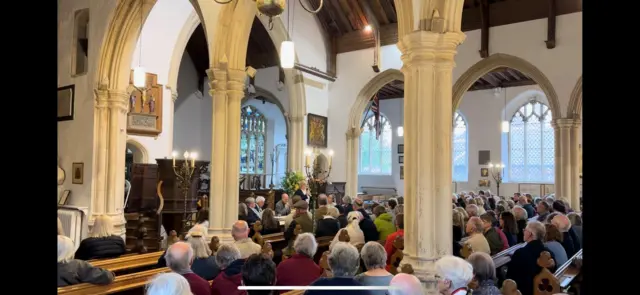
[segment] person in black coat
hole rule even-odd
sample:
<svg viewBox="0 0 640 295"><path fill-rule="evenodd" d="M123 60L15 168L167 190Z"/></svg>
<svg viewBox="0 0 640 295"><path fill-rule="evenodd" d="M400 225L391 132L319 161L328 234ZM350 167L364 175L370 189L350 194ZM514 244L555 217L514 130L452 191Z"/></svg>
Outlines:
<svg viewBox="0 0 640 295"><path fill-rule="evenodd" d="M125 243L122 237L113 234L113 227L110 216L101 215L96 217L95 221L88 238L82 240L75 254L75 259L86 260L105 258L116 258L126 253Z"/></svg>
<svg viewBox="0 0 640 295"><path fill-rule="evenodd" d="M376 226L367 212L363 208L363 202L360 198L353 201L353 207L354 211L360 212L363 216L363 220L360 221L359 225L364 234L365 242L374 241L379 241L379 233Z"/></svg>
<svg viewBox="0 0 640 295"><path fill-rule="evenodd" d="M307 186L306 181L303 180L299 182L299 189L295 191L294 196L297 195L301 197L301 200L306 201L307 201L308 197L306 193L307 191Z"/></svg>
<svg viewBox="0 0 640 295"><path fill-rule="evenodd" d="M245 202L247 206L247 215L245 220L250 226L256 222L256 221L261 220L261 216L256 207L257 207L255 199L253 197L249 197L245 199Z"/></svg>
<svg viewBox="0 0 640 295"><path fill-rule="evenodd" d="M340 222L334 218L330 215L327 215L317 221L316 230L315 235L317 238L325 236L335 236L341 228Z"/></svg>
<svg viewBox="0 0 640 295"><path fill-rule="evenodd" d="M541 223L537 221L530 221L527 225L524 231L524 239L527 243L525 246L515 251L508 265L506 279L512 279L517 283L518 289L523 295L533 295L534 288L533 283L534 278L541 270L537 263L538 259L543 251L548 251L553 259L554 257L553 252L546 248L542 240L546 234L545 226ZM558 266L554 266L549 270L553 273Z"/></svg>

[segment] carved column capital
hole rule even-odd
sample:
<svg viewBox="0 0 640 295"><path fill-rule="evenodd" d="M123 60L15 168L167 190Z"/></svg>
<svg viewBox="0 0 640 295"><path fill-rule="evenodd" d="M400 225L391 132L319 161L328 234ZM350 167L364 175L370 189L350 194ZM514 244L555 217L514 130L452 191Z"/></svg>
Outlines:
<svg viewBox="0 0 640 295"><path fill-rule="evenodd" d="M359 137L360 136L362 132L362 128L358 128L352 127L351 129L350 127L346 133L346 136L347 140L351 140Z"/></svg>
<svg viewBox="0 0 640 295"><path fill-rule="evenodd" d="M287 114L286 117L289 121L289 122L294 123L300 123L304 121L304 116L293 116L289 114Z"/></svg>
<svg viewBox="0 0 640 295"><path fill-rule="evenodd" d="M437 33L429 31L416 31L407 35L397 44L399 49L402 53L403 69L434 63L443 70L451 70L455 64L454 59L457 47L465 40L466 36L463 32L455 32Z"/></svg>
<svg viewBox="0 0 640 295"><path fill-rule="evenodd" d="M101 108L108 107L117 109L126 113L128 110L129 97L131 93L130 89L124 90L106 89L102 87L98 87L97 89L93 89L96 97L96 107Z"/></svg>
<svg viewBox="0 0 640 295"><path fill-rule="evenodd" d="M562 129L566 129L577 128L581 125L581 120L573 118L560 118L558 119L552 120L551 124L554 129L560 128Z"/></svg>
<svg viewBox="0 0 640 295"><path fill-rule="evenodd" d="M226 70L216 68L212 68L205 71L209 79L210 92L212 96L214 92L227 91L227 77Z"/></svg>

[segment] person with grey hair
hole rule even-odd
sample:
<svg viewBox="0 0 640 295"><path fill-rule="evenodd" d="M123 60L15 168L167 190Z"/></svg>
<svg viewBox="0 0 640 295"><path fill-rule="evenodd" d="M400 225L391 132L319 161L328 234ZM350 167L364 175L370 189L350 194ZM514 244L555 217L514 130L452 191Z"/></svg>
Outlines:
<svg viewBox="0 0 640 295"><path fill-rule="evenodd" d="M288 215L291 211L291 206L289 203L289 196L286 192L281 195L281 200L276 203L275 205L275 209L276 215L280 216L284 216Z"/></svg>
<svg viewBox="0 0 640 295"><path fill-rule="evenodd" d="M333 277L329 278L320 278L311 284L310 286L331 286L335 287L346 286L364 286L353 278L359 267L360 257L357 248L348 243L342 242L338 242L333 247L328 257L328 263L332 273L333 273ZM338 294L347 295L367 295L371 294L370 291L364 290L352 290L348 291L344 290L308 290L303 294L308 295L334 295Z"/></svg>
<svg viewBox="0 0 640 295"><path fill-rule="evenodd" d="M494 261L488 254L481 252L477 252L471 254L466 260L471 264L473 268L474 279L478 285L473 290L473 295L500 295L502 294L500 290L496 285L497 278L496 275L496 269Z"/></svg>
<svg viewBox="0 0 640 295"><path fill-rule="evenodd" d="M297 236L294 242L293 247L296 253L289 258L281 262L277 267L277 273L276 286L308 286L316 280L322 275L323 271L313 260L317 250L317 242L314 236L310 233L302 233ZM287 292L281 290L281 294Z"/></svg>
<svg viewBox="0 0 640 295"><path fill-rule="evenodd" d="M88 238L82 240L75 254L76 259L86 260L104 258L116 258L126 253L125 243L122 237L115 235L111 217L105 215L98 215L95 219Z"/></svg>
<svg viewBox="0 0 640 295"><path fill-rule="evenodd" d="M422 294L424 293L421 282L419 280L416 276L409 274L401 273L396 274L390 282L388 294L391 295L407 295Z"/></svg>
<svg viewBox="0 0 640 295"><path fill-rule="evenodd" d="M352 198L349 196L345 195L342 199L342 203L338 208L340 214L346 216L349 212L353 211L352 205Z"/></svg>
<svg viewBox="0 0 640 295"><path fill-rule="evenodd" d="M169 247L165 255L166 264L172 271L183 276L189 283L191 291L194 295L206 295L210 294L210 287L207 281L196 274L191 270L191 266L194 260L194 251L190 244L183 242L176 242Z"/></svg>
<svg viewBox="0 0 640 295"><path fill-rule="evenodd" d="M541 222L535 221L530 221L524 230L524 236L525 246L515 251L511 258L507 272L506 278L514 280L517 284L518 288L523 295L533 295L533 281L535 276L540 272L541 268L538 266L537 261L543 251L550 252L551 258L555 259L554 253L544 246L543 240L546 234L545 226ZM557 265L549 269L553 273Z"/></svg>
<svg viewBox="0 0 640 295"><path fill-rule="evenodd" d="M328 206L328 199L326 195L327 194L319 194L317 200L318 205L318 209L316 209L316 213L315 217L316 221L322 219L326 216L330 216L334 218L337 218L340 214L337 208Z"/></svg>
<svg viewBox="0 0 640 295"><path fill-rule="evenodd" d="M189 283L185 278L180 275L176 273L163 273L153 277L146 286L146 295L193 295L190 289Z"/></svg>
<svg viewBox="0 0 640 295"><path fill-rule="evenodd" d="M189 243L193 249L195 258L190 269L197 275L206 280L212 280L219 274L220 270L215 261L215 257L211 256L212 252L207 242L205 233L206 231L202 225L197 225L192 228L191 234L187 239L187 243Z"/></svg>
<svg viewBox="0 0 640 295"><path fill-rule="evenodd" d="M484 224L480 217L474 216L469 219L466 226L466 233L470 236L464 243L469 246L470 246L473 252L483 252L489 254L491 253L490 246L486 238L483 233L484 231Z"/></svg>
<svg viewBox="0 0 640 295"><path fill-rule="evenodd" d="M234 239L234 244L239 250L241 254L241 258L245 259L251 255L256 254L261 252L262 248L261 246L255 243L248 237L250 229L246 221L239 220L234 223L231 230L231 234Z"/></svg>
<svg viewBox="0 0 640 295"><path fill-rule="evenodd" d="M265 201L266 201L265 197L261 196L259 196L255 199L256 201L257 208L256 208L260 214L261 214L264 209L265 205Z"/></svg>
<svg viewBox="0 0 640 295"><path fill-rule="evenodd" d="M541 201L536 205L537 213L538 215L536 220L540 222L544 222L550 213L552 209L550 205L548 203Z"/></svg>
<svg viewBox="0 0 640 295"><path fill-rule="evenodd" d="M261 220L261 211L258 211L257 204L256 206L256 201L253 197L249 197L245 199L245 205L246 203L248 209L248 213L246 219L247 223L251 225L252 224L259 220Z"/></svg>
<svg viewBox="0 0 640 295"><path fill-rule="evenodd" d="M80 260L74 258L74 254L75 246L73 242L70 238L63 235L58 235L57 265L58 281L57 286L61 287L83 283L89 283L101 285L106 285L110 283L114 280L115 276L113 272L100 268L94 267L87 262Z"/></svg>
<svg viewBox="0 0 640 295"><path fill-rule="evenodd" d="M518 243L523 243L524 241L524 230L527 224L528 213L525 209L518 205L513 207L512 212L516 220L516 224L518 229L517 238Z"/></svg>
<svg viewBox="0 0 640 295"><path fill-rule="evenodd" d="M553 217L550 221L551 224L555 225L562 234L563 238L561 242L562 245L565 250L568 257L571 257L582 248L579 242L579 239L575 233L572 229L571 223L567 216L560 214L556 215L558 216Z"/></svg>
<svg viewBox="0 0 640 295"><path fill-rule="evenodd" d="M475 204L468 204L465 209L466 209L467 212L469 217L479 216L479 207Z"/></svg>
<svg viewBox="0 0 640 295"><path fill-rule="evenodd" d="M394 276L385 269L386 266L387 256L385 249L380 243L371 241L365 244L361 250L360 255L363 263L367 271L356 276L355 280L366 286L388 286ZM372 295L385 295L387 294L386 290L376 290L371 292Z"/></svg>
<svg viewBox="0 0 640 295"><path fill-rule="evenodd" d="M435 263L436 276L438 280L437 286L441 294L448 295L467 295L467 286L473 278L473 269L472 265L463 259L458 257L448 255L438 259Z"/></svg>
<svg viewBox="0 0 640 295"><path fill-rule="evenodd" d="M214 279L211 285L211 295L223 295L230 294L234 295L245 294L240 292L237 288L242 285L242 267L245 263L245 259L242 260L240 250L233 244L221 244L215 256L216 263L220 267L221 271L219 275Z"/></svg>

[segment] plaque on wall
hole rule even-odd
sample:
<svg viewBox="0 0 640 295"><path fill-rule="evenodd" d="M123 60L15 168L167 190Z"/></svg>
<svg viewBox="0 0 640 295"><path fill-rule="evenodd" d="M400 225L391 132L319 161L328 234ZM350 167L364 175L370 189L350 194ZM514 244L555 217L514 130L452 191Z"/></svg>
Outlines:
<svg viewBox="0 0 640 295"><path fill-rule="evenodd" d="M146 136L158 136L162 131L162 119L163 97L163 86L157 83L157 75L152 73L146 73L146 86L143 88L138 88L133 85L133 72L131 72L130 84L129 109L127 119L127 133L130 134Z"/></svg>

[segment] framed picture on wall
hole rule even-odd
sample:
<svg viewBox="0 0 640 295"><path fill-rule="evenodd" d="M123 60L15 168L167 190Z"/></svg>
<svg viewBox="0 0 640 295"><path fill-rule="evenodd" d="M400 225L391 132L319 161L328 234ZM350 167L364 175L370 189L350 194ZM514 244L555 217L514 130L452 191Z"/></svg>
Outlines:
<svg viewBox="0 0 640 295"><path fill-rule="evenodd" d="M400 166L400 179L404 179L404 166Z"/></svg>
<svg viewBox="0 0 640 295"><path fill-rule="evenodd" d="M490 187L490 180L486 179L480 179L478 182L478 186L481 187Z"/></svg>
<svg viewBox="0 0 640 295"><path fill-rule="evenodd" d="M403 154L404 152L404 144L398 144L397 151L398 154Z"/></svg>
<svg viewBox="0 0 640 295"><path fill-rule="evenodd" d="M403 164L404 162L404 155L401 155L397 158L399 158L399 164Z"/></svg>
<svg viewBox="0 0 640 295"><path fill-rule="evenodd" d="M58 88L57 93L57 121L66 121L74 119L74 105L75 85L69 85L62 87Z"/></svg>
<svg viewBox="0 0 640 295"><path fill-rule="evenodd" d="M488 177L489 175L489 173L488 168L481 168L481 177Z"/></svg>
<svg viewBox="0 0 640 295"><path fill-rule="evenodd" d="M83 184L84 167L84 163L78 163L78 162L72 164L72 183L75 184Z"/></svg>
<svg viewBox="0 0 640 295"><path fill-rule="evenodd" d="M309 113L307 116L307 145L314 147L326 148L328 144L328 118L324 116L317 115Z"/></svg>

